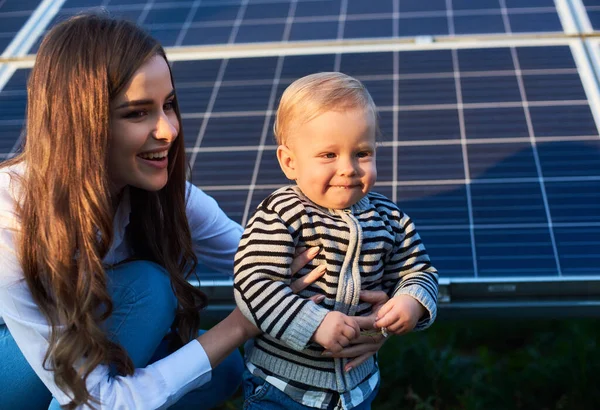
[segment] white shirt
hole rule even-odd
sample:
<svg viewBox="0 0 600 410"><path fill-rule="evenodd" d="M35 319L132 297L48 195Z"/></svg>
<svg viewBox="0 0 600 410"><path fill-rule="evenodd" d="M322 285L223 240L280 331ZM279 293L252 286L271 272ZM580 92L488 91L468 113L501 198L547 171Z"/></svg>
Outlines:
<svg viewBox="0 0 600 410"><path fill-rule="evenodd" d="M22 175L23 164L0 170L0 267L0 324L5 323L30 365L61 405L69 403L71 399L56 386L52 372L44 369L43 359L47 349L51 328L32 298L16 254L15 232L19 230L19 221L15 213L15 202L19 195L18 182L8 174L12 171ZM102 402L102 408L113 409L148 409L165 408L173 404L186 393L210 381L212 368L203 347L196 340L192 340L176 352L144 368L137 368L132 376L109 377L109 368L102 364L91 372L86 383L88 391ZM226 216L214 199L189 183L189 197L186 211L190 227L195 252L200 262L220 272L232 274L233 260L243 229ZM114 240L104 262L111 265L130 256L125 238L125 229L129 222L130 206L128 192L126 189L113 221Z"/></svg>

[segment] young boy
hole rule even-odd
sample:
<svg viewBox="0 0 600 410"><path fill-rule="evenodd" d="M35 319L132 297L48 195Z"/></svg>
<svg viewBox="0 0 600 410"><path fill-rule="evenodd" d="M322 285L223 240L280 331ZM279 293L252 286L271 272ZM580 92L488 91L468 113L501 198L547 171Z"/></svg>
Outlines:
<svg viewBox="0 0 600 410"><path fill-rule="evenodd" d="M350 360L323 355L324 350L337 353L359 335L360 330L353 317L371 314L371 306L359 300L360 290L384 290L391 298L379 311L375 325L387 336L387 332L397 334L428 327L436 317L437 272L431 263L412 222L392 201L371 191L376 179L376 148L377 120L376 109L370 94L358 80L340 73L318 73L301 78L290 85L282 96L275 123L278 161L285 175L297 184L278 189L261 203L250 220L240 242L234 265L234 291L237 304L246 317L265 332L246 347L247 370L244 383L246 401L245 408L274 408L369 409L379 384L379 372L374 356L353 368L344 367ZM320 247L319 255L299 273L304 275L319 265L327 271L319 280L298 295L292 293L290 266L296 247ZM305 298L316 294L325 295L320 305Z"/></svg>

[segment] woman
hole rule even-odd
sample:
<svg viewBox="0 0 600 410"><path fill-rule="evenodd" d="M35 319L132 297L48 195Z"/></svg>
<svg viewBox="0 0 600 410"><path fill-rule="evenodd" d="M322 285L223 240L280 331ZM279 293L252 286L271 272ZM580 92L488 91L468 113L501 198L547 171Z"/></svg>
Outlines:
<svg viewBox="0 0 600 410"><path fill-rule="evenodd" d="M4 265L0 278L0 345L0 383L11 393L0 399L0 408L47 406L46 387L56 399L51 406L119 408L161 408L173 405L210 408L226 397L238 386L242 369L237 347L259 332L236 310L212 329L198 336L199 310L207 304L205 295L186 281L199 260L220 271L229 272L242 229L224 215L213 199L185 181L186 163L181 120L170 69L163 48L133 23L91 15L76 17L54 27L42 42L29 80L26 139L23 152L0 168L0 259ZM348 347L342 354L356 356L359 362L375 352L383 342ZM301 266L311 257L308 252L294 262Z"/></svg>

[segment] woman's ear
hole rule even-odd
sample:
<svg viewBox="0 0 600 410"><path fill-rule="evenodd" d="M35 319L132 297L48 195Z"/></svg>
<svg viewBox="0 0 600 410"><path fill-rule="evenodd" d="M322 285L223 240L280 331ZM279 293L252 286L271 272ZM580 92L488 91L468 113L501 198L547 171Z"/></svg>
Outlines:
<svg viewBox="0 0 600 410"><path fill-rule="evenodd" d="M294 153L287 147L283 145L279 145L277 149L277 158L281 168L284 173L289 180L297 180L296 171L296 166Z"/></svg>

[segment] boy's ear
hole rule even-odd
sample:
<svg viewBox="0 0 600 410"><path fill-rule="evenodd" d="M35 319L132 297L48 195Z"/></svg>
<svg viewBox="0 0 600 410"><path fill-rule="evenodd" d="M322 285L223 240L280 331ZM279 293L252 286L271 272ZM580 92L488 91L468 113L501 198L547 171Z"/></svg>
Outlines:
<svg viewBox="0 0 600 410"><path fill-rule="evenodd" d="M294 154L289 148L283 145L279 145L277 149L277 158L281 168L284 173L289 180L297 180L296 171L296 166Z"/></svg>

